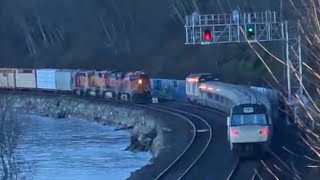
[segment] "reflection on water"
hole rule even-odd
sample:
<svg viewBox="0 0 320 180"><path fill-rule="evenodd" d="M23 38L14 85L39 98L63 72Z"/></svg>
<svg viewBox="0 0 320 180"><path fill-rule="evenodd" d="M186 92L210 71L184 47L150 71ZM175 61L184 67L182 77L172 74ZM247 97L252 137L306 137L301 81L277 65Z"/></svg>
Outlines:
<svg viewBox="0 0 320 180"><path fill-rule="evenodd" d="M110 128L101 125L94 122L90 122L85 120L69 119L60 119L56 120L51 118L46 118L35 116L24 116L22 126L23 130L22 139L17 151L17 156L19 161L23 161L32 164L32 169L35 173L33 179L38 180L105 180L105 179L112 180L125 179L130 176L130 172L138 169L147 164L151 157L149 153L143 152L135 153L123 151L128 145L130 140L129 133L124 131L114 131Z"/></svg>

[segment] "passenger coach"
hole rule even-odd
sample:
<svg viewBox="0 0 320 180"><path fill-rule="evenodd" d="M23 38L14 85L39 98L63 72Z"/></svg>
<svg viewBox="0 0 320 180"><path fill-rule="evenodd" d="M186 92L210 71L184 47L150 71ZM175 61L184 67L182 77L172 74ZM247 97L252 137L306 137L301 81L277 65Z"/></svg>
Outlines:
<svg viewBox="0 0 320 180"><path fill-rule="evenodd" d="M190 74L186 79L186 90L187 100L188 102L197 104L198 103L197 101L200 95L199 87L201 87L201 83L211 81L216 81L219 79L213 76L215 75L208 73L197 73L195 74Z"/></svg>

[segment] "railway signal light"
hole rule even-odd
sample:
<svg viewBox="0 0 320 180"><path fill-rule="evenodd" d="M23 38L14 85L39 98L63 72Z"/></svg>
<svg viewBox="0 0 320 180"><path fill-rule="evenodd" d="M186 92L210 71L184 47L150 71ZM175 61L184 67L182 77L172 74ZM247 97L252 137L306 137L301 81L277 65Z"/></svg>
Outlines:
<svg viewBox="0 0 320 180"><path fill-rule="evenodd" d="M211 31L208 29L206 29L203 34L203 37L204 41L208 41L207 42L211 41L212 37L211 35Z"/></svg>
<svg viewBox="0 0 320 180"><path fill-rule="evenodd" d="M255 33L254 29L252 25L248 25L246 29L247 33L246 31L247 37L247 38L251 38L250 39L254 38L255 34Z"/></svg>

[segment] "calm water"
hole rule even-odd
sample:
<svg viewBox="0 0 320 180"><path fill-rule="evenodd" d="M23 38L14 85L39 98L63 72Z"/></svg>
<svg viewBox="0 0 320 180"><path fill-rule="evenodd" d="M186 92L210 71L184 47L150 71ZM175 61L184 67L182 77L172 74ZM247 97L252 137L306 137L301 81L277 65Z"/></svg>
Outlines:
<svg viewBox="0 0 320 180"><path fill-rule="evenodd" d="M116 180L125 179L130 176L130 172L139 169L148 163L152 155L145 152L134 153L123 150L128 146L130 140L129 133L125 131L115 131L111 128L103 126L94 122L90 122L85 120L65 119L56 120L51 118L44 118L36 116L23 117L23 136L17 152L18 160L23 160L32 166L32 171L34 172L33 179L38 180Z"/></svg>

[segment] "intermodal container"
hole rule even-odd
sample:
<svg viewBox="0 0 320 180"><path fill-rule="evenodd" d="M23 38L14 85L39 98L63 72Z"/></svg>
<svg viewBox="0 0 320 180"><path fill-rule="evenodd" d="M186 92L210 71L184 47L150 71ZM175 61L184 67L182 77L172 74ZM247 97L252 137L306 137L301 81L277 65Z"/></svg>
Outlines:
<svg viewBox="0 0 320 180"><path fill-rule="evenodd" d="M74 70L69 70L65 69L67 70L57 70L56 73L56 88L57 90L66 91L70 91L74 90L75 83L74 79L74 75L76 71Z"/></svg>
<svg viewBox="0 0 320 180"><path fill-rule="evenodd" d="M56 86L55 77L56 70L54 69L37 69L36 72L36 74L37 88L47 90L56 90Z"/></svg>
<svg viewBox="0 0 320 180"><path fill-rule="evenodd" d="M22 88L35 89L36 87L36 71L32 69L16 69L15 71L16 87L18 88Z"/></svg>
<svg viewBox="0 0 320 180"><path fill-rule="evenodd" d="M186 83L184 80L166 79L160 79L156 78L151 80L152 96L160 99L173 100L177 101L186 102Z"/></svg>
<svg viewBox="0 0 320 180"><path fill-rule="evenodd" d="M0 88L15 88L15 69L4 68L0 68Z"/></svg>

